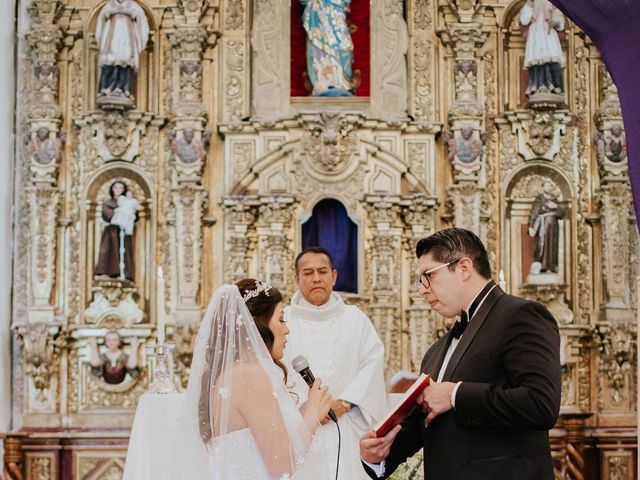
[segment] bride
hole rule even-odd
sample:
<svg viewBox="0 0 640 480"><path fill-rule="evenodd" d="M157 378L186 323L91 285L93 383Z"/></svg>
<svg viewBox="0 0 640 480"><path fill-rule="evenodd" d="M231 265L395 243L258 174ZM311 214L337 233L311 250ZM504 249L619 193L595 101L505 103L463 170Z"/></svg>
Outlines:
<svg viewBox="0 0 640 480"><path fill-rule="evenodd" d="M320 419L327 415L332 400L326 388L317 379L309 393L309 399L298 410L295 396L286 389L287 371L281 361L289 331L283 318L283 296L278 290L263 282L245 278L234 285L222 285L214 294L197 335L187 390L185 410L175 456L180 462L172 478L195 480L285 480L291 478L297 466L303 462Z"/></svg>

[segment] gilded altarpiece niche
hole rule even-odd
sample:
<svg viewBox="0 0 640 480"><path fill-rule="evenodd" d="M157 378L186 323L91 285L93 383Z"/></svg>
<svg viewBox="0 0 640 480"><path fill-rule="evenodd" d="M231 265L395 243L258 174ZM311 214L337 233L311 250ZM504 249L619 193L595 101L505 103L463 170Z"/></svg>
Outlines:
<svg viewBox="0 0 640 480"><path fill-rule="evenodd" d="M568 20L558 38L566 62L562 70L565 91L544 99L527 96L529 73L525 68L526 29L519 24L525 1L380 0L369 4L370 97L290 97L290 5L284 0L136 0L127 15L138 18L143 41L130 70L113 70L104 55L101 14L114 0L45 0L29 2L27 31L18 40L15 235L12 326L15 334L13 410L22 427L45 427L61 438L74 428L83 428L110 447L80 455L64 478L120 478L128 429L139 398L152 385L160 312L174 350L176 389L186 388L195 336L210 295L218 285L254 275L292 294L295 289L293 263L301 244L301 228L319 200L339 200L358 229L357 292L342 295L366 311L384 343L386 374L418 369L426 348L447 331L447 322L429 309L415 288L415 245L420 238L449 225L476 230L488 247L492 270L507 292L544 302L557 319L561 338L562 402L560 421L551 434L556 477L632 479L637 463L637 230L629 186L625 134L616 88L591 41ZM111 348L137 360L118 383L110 383L91 366L95 352L106 355ZM26 448L20 464L35 478L55 478L61 464L57 451ZM115 209L121 195L131 210L129 236L102 214L107 202ZM114 228L114 270L99 268L103 239L108 228ZM421 461L418 455L393 478L420 478ZM102 427L116 427L118 440L111 443ZM106 342L117 335L121 342L112 348ZM112 194L117 182L128 190Z"/></svg>

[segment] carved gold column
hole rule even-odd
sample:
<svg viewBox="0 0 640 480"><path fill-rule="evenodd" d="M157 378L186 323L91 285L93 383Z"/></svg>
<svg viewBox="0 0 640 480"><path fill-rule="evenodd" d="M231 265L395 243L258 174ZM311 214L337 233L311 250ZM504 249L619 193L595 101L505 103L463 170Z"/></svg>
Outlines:
<svg viewBox="0 0 640 480"><path fill-rule="evenodd" d="M400 312L401 295L399 290L402 252L402 225L400 221L400 197L365 196L365 206L367 211L370 229L367 241L367 263L370 270L367 274L371 281L371 292L370 317L385 347L385 369L390 372L396 372L402 368L402 355L404 350L401 333L401 316Z"/></svg>
<svg viewBox="0 0 640 480"><path fill-rule="evenodd" d="M244 197L225 197L222 202L224 212L224 230L225 234L224 261L224 278L230 282L234 282L247 276L250 272L250 264L251 254L255 247L257 242L255 228L255 223L258 215L259 201L256 197L242 196Z"/></svg>
<svg viewBox="0 0 640 480"><path fill-rule="evenodd" d="M291 274L294 270L293 257L294 248L291 244L292 233L291 228L291 222L296 201L292 196L279 196L277 197L261 197L258 209L258 218L256 224L256 228L258 252L258 277L262 280L269 282L275 287L281 289L288 285Z"/></svg>
<svg viewBox="0 0 640 480"><path fill-rule="evenodd" d="M585 421L592 414L584 413L565 413L561 415L561 422L565 432L565 451L562 466L560 470L561 478L568 480L585 480L585 474L584 446L585 436Z"/></svg>
<svg viewBox="0 0 640 480"><path fill-rule="evenodd" d="M417 194L412 196L406 196L401 201L401 214L404 225L403 238L404 247L408 261L406 278L408 295L403 304L406 315L403 331L403 344L409 347L404 349L404 354L410 353L409 361L403 361L402 368L417 372L427 348L437 339L438 320L442 321L433 310L427 308L424 297L420 295L415 284L416 274L416 261L415 250L417 241L435 232L437 202L435 198L431 198Z"/></svg>
<svg viewBox="0 0 640 480"><path fill-rule="evenodd" d="M3 480L24 480L24 468L22 456L22 442L20 434L12 434L4 437L3 442L4 456L3 461L4 465L3 470Z"/></svg>
<svg viewBox="0 0 640 480"><path fill-rule="evenodd" d="M29 201L30 233L28 322L53 322L55 302L52 298L55 280L56 228L60 196L57 187L61 151L60 130L62 111L58 103L59 79L60 72L57 63L63 37L63 30L56 24L62 11L62 4L57 0L45 0L32 3L28 8L32 21L31 28L27 34L27 40L34 69L34 83L33 100L28 115L29 131L28 148L29 158L24 160L29 163L30 179L28 190Z"/></svg>
<svg viewBox="0 0 640 480"><path fill-rule="evenodd" d="M634 270L626 267L634 264L633 239L637 232L628 174L628 162L624 129L617 90L604 65L600 66L601 101L595 118L598 129L594 136L594 144L596 148L600 178L600 188L597 194L599 207L603 249L604 303L605 316L609 321L624 320L628 321L633 318L632 301Z"/></svg>
<svg viewBox="0 0 640 480"><path fill-rule="evenodd" d="M248 35L249 24L248 19L249 11L246 0L227 0L222 2L221 23L222 33L220 53L222 73L221 97L222 101L222 121L229 124L236 125L249 115L249 93L250 87L249 74L251 55L251 47Z"/></svg>
<svg viewBox="0 0 640 480"><path fill-rule="evenodd" d="M177 7L174 28L169 34L178 84L174 92L172 154L170 163L171 177L170 209L173 213L173 264L169 267L174 279L172 285L174 292L174 321L188 323L200 321L201 309L198 295L201 278L201 256L203 217L208 207L208 197L206 189L202 185L202 177L209 140L209 133L203 130L208 118L202 99L203 56L206 48L214 45L217 35L202 24L202 19L210 6L208 0L180 0Z"/></svg>
<svg viewBox="0 0 640 480"><path fill-rule="evenodd" d="M435 117L433 97L434 57L433 52L434 46L432 41L433 21L433 2L429 0L417 0L412 2L407 2L407 19L409 38L408 71L409 79L409 112L420 125L427 125L432 122Z"/></svg>
<svg viewBox="0 0 640 480"><path fill-rule="evenodd" d="M481 223L484 208L482 192L486 179L484 174L484 135L482 131L483 106L479 100L481 92L478 85L478 74L481 64L478 60L479 54L489 35L489 27L473 22L453 22L446 25L447 30L442 32L443 44L449 46L453 52L454 97L449 109L449 131L443 136L447 142L447 151L453 174L453 183L447 191L446 211L454 226L467 228L485 237Z"/></svg>

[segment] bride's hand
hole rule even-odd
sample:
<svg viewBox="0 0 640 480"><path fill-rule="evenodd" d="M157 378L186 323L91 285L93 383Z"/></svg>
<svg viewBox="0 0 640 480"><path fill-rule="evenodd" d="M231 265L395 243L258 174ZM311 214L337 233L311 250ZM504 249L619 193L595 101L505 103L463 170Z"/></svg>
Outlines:
<svg viewBox="0 0 640 480"><path fill-rule="evenodd" d="M311 430L314 431L323 419L327 416L328 412L331 407L332 399L327 386L323 386L321 379L316 379L309 391L308 399L303 406L303 414L308 425Z"/></svg>

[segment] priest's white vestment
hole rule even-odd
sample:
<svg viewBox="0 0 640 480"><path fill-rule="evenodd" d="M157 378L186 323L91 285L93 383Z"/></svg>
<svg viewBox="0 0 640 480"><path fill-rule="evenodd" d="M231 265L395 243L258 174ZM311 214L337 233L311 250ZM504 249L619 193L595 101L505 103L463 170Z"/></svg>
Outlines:
<svg viewBox="0 0 640 480"><path fill-rule="evenodd" d="M369 318L356 306L346 305L340 296L333 292L327 304L318 307L307 302L299 291L293 295L290 306L285 308L285 316L290 332L287 338L284 361L289 373L289 383L302 402L307 399L308 387L300 375L291 368L291 360L299 355L305 356L314 375L328 385L333 398L350 402L354 406L339 419L342 441L340 459L339 478L343 480L369 479L361 465L359 450L359 437L388 412L383 369L384 347ZM310 450L300 471L296 471L295 479L314 480L335 479L338 439L336 426L332 421L318 428Z"/></svg>

